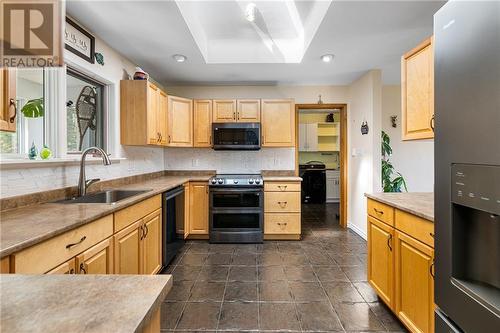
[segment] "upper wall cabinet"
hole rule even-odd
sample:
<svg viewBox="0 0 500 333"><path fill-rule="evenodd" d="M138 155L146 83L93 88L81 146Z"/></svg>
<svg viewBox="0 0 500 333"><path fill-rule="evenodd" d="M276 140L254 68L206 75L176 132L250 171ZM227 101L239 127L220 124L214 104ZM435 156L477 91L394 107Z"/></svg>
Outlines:
<svg viewBox="0 0 500 333"><path fill-rule="evenodd" d="M295 143L295 105L293 99L271 100L267 100L263 99L261 104L262 108L261 117L262 147L294 147Z"/></svg>
<svg viewBox="0 0 500 333"><path fill-rule="evenodd" d="M212 143L211 140L212 108L212 100L195 100L193 103L193 116L194 120L193 133L193 147L211 147Z"/></svg>
<svg viewBox="0 0 500 333"><path fill-rule="evenodd" d="M16 132L16 117L18 116L16 108L16 103L15 99L16 93L16 78L15 74L14 69L0 69L0 131Z"/></svg>
<svg viewBox="0 0 500 333"><path fill-rule="evenodd" d="M232 99L227 99L225 100L213 100L213 122L219 123L224 122L237 122L236 109L236 100Z"/></svg>
<svg viewBox="0 0 500 333"><path fill-rule="evenodd" d="M122 80L120 86L120 108L121 144L126 145L156 145L161 146L167 144L167 95L151 82L144 80Z"/></svg>
<svg viewBox="0 0 500 333"><path fill-rule="evenodd" d="M426 139L434 137L434 63L433 40L431 36L415 48L407 53L402 58L401 65L402 111L402 140Z"/></svg>
<svg viewBox="0 0 500 333"><path fill-rule="evenodd" d="M236 120L239 122L260 122L261 107L261 103L260 99L246 99L244 100L237 100L237 107Z"/></svg>
<svg viewBox="0 0 500 333"><path fill-rule="evenodd" d="M168 96L168 146L179 147L193 147L193 100L174 96Z"/></svg>

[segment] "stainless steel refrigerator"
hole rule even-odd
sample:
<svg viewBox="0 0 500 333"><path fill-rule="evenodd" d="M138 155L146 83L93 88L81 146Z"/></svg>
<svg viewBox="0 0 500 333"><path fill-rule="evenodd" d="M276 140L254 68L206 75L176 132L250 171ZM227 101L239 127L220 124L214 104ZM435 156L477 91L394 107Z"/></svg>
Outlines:
<svg viewBox="0 0 500 333"><path fill-rule="evenodd" d="M434 15L435 71L435 238L436 262L435 273L436 333L461 332L500 332L500 84L500 1L480 2L449 1Z"/></svg>

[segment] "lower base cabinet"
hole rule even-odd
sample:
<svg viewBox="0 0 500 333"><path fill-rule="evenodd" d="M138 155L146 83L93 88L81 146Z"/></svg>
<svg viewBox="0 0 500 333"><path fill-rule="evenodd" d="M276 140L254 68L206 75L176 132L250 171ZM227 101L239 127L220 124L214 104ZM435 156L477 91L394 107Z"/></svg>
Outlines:
<svg viewBox="0 0 500 333"><path fill-rule="evenodd" d="M73 258L53 269L47 272L46 274L76 274L76 262L75 258Z"/></svg>
<svg viewBox="0 0 500 333"><path fill-rule="evenodd" d="M143 228L145 232L143 236L143 269L142 274L155 274L162 268L162 249L161 245L162 239L162 234L161 211L158 210L144 218L144 226Z"/></svg>
<svg viewBox="0 0 500 333"><path fill-rule="evenodd" d="M114 251L113 240L112 236L87 250L82 253L76 257L76 270L78 274L114 274L114 257L113 253Z"/></svg>

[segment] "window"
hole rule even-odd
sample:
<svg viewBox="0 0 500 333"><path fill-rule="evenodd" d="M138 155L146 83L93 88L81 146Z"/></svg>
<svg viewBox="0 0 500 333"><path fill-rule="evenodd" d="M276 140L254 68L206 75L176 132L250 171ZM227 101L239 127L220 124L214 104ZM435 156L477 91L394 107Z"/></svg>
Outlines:
<svg viewBox="0 0 500 333"><path fill-rule="evenodd" d="M89 147L96 146L104 148L104 123L103 98L104 86L101 84L81 74L68 69L66 76L66 114L67 136L67 153L79 153Z"/></svg>
<svg viewBox="0 0 500 333"><path fill-rule="evenodd" d="M45 130L44 89L45 71L39 68L37 69L18 69L12 72L15 73L16 96L15 96L17 112L16 123L16 132L8 132L0 131L0 154L16 155L27 154L32 144L35 145L38 151L42 148L45 143Z"/></svg>

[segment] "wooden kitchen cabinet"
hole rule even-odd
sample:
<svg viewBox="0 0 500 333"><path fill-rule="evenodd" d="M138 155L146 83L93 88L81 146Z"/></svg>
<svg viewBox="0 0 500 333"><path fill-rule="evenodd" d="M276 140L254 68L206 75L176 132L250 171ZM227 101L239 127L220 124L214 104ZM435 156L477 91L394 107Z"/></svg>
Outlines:
<svg viewBox="0 0 500 333"><path fill-rule="evenodd" d="M402 140L427 139L434 137L434 64L433 37L430 37L413 49L402 56L401 65L402 112Z"/></svg>
<svg viewBox="0 0 500 333"><path fill-rule="evenodd" d="M168 146L177 147L193 147L193 100L175 96L168 96L168 137L167 142Z"/></svg>
<svg viewBox="0 0 500 333"><path fill-rule="evenodd" d="M395 300L395 312L400 320L413 332L434 332L434 250L428 246L409 236L396 230L395 247L395 279L396 283Z"/></svg>
<svg viewBox="0 0 500 333"><path fill-rule="evenodd" d="M113 237L110 237L80 254L81 255L76 256L76 270L78 274L114 274L114 254Z"/></svg>
<svg viewBox="0 0 500 333"><path fill-rule="evenodd" d="M190 210L189 219L190 219L189 226L189 235L208 235L209 229L209 190L207 182L190 182L189 199L189 212Z"/></svg>
<svg viewBox="0 0 500 333"><path fill-rule="evenodd" d="M294 101L290 99L274 100L264 99L261 103L262 110L261 115L262 147L295 147L295 106Z"/></svg>
<svg viewBox="0 0 500 333"><path fill-rule="evenodd" d="M339 202L340 198L340 171L336 170L326 170L326 202Z"/></svg>
<svg viewBox="0 0 500 333"><path fill-rule="evenodd" d="M47 274L76 274L76 260L75 258L71 258L71 259L67 261L53 269L46 273Z"/></svg>
<svg viewBox="0 0 500 333"><path fill-rule="evenodd" d="M193 146L196 147L212 147L212 100L194 100L193 105Z"/></svg>
<svg viewBox="0 0 500 333"><path fill-rule="evenodd" d="M232 122L237 122L236 113L236 99L226 99L222 100L213 100L213 123Z"/></svg>
<svg viewBox="0 0 500 333"><path fill-rule="evenodd" d="M243 99L241 100L237 100L237 111L236 118L237 122L260 122L261 106L260 99Z"/></svg>
<svg viewBox="0 0 500 333"><path fill-rule="evenodd" d="M141 259L142 255L142 235L143 231L142 224L142 220L139 220L114 235L115 253L115 274L141 274L142 269L141 265L142 263Z"/></svg>
<svg viewBox="0 0 500 333"><path fill-rule="evenodd" d="M167 125L166 120L168 108L166 101L167 94L153 83L146 80L122 80L120 83L120 126L121 144L126 145L149 145L162 146L166 145L167 135Z"/></svg>
<svg viewBox="0 0 500 333"><path fill-rule="evenodd" d="M15 69L8 69L4 68L0 70L0 131L16 132L16 117L18 116L18 112L16 109L16 75Z"/></svg>
<svg viewBox="0 0 500 333"><path fill-rule="evenodd" d="M274 181L264 181L264 239L269 240L299 240L301 236L301 212L300 195L301 187L300 181L290 181L286 182Z"/></svg>
<svg viewBox="0 0 500 333"><path fill-rule="evenodd" d="M383 301L392 309L394 309L394 242L394 228L372 217L368 217L368 281Z"/></svg>
<svg viewBox="0 0 500 333"><path fill-rule="evenodd" d="M160 209L144 218L143 227L143 236L142 240L143 244L143 254L142 258L143 264L143 274L155 274L162 268L162 234L161 211Z"/></svg>

